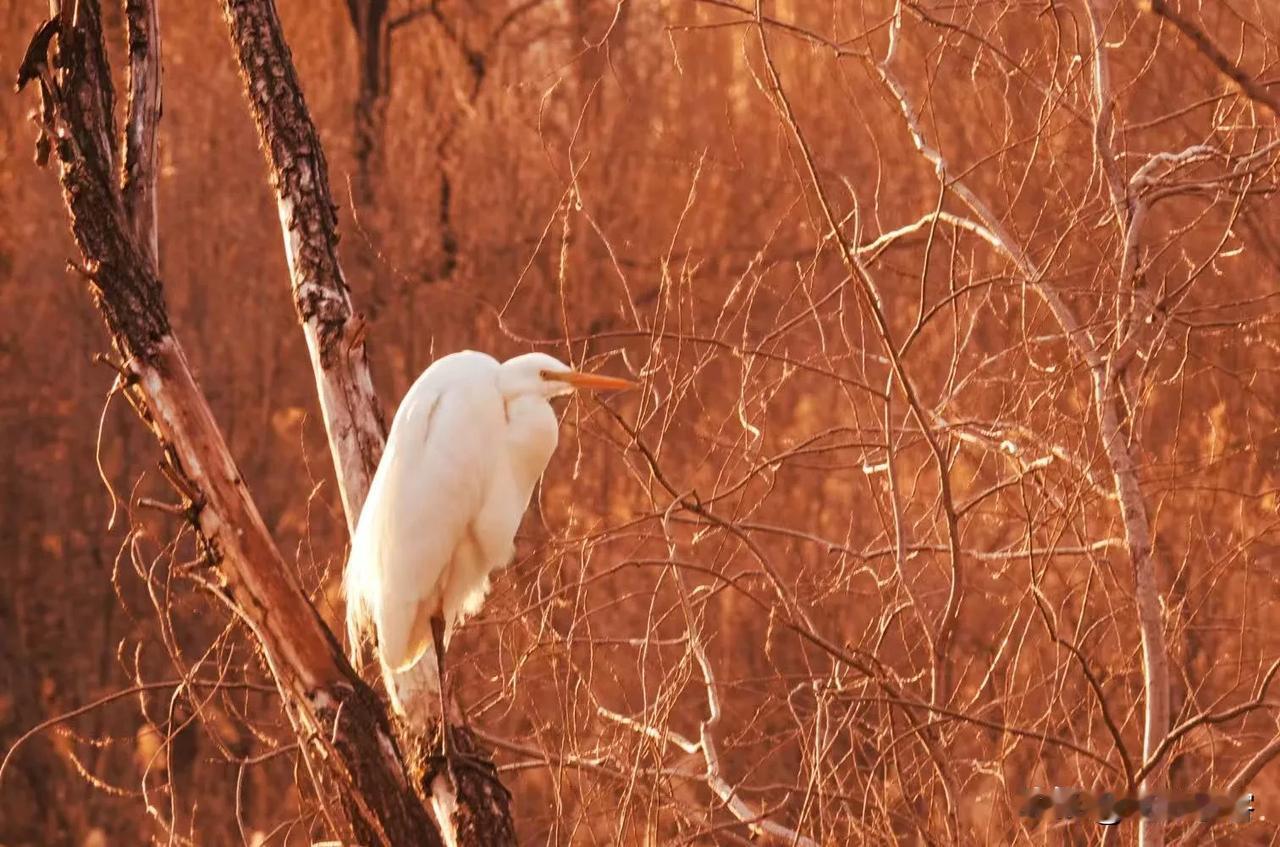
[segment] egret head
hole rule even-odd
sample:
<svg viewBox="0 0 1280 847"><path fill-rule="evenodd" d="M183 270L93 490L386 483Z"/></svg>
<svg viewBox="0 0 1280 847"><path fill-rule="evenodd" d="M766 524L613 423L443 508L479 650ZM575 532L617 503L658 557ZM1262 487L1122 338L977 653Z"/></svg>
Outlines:
<svg viewBox="0 0 1280 847"><path fill-rule="evenodd" d="M635 383L629 380L575 370L546 353L529 353L512 358L501 364L499 372L499 389L507 397L534 395L548 399L571 393L579 389L598 390L621 390L635 387Z"/></svg>

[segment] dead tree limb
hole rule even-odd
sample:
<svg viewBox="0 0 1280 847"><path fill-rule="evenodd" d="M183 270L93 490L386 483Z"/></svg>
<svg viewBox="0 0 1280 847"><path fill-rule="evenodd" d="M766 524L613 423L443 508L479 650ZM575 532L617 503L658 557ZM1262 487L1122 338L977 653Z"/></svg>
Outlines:
<svg viewBox="0 0 1280 847"><path fill-rule="evenodd" d="M223 9L255 122L271 171L295 302L311 356L319 395L349 528L353 530L384 444L384 426L372 387L363 338L363 322L354 316L348 289L337 256L337 221L320 140L305 103L274 4L257 0L226 0Z"/></svg>
<svg viewBox="0 0 1280 847"><path fill-rule="evenodd" d="M152 163L139 154L125 181L117 179L114 163L117 139L112 117L113 96L97 0L80 0L70 9L60 7L36 33L19 69L18 87L37 80L41 98L41 141L56 155L65 204L91 292L123 361L132 398L181 478L189 516L199 535L208 562L215 568L218 593L247 624L256 637L308 756L320 763L348 804L355 838L365 844L440 844L439 836L407 780L390 728L372 692L352 673L338 645L287 568L249 494L169 322L154 256L141 241L153 240L154 214L147 203L126 203L123 181L153 186ZM148 84L130 88L140 98L127 112L138 121L135 139L154 138L159 91L145 92ZM138 21L156 22L149 3L138 0ZM142 75L158 86L158 72Z"/></svg>
<svg viewBox="0 0 1280 847"><path fill-rule="evenodd" d="M351 300L337 255L337 222L324 155L272 0L224 0L223 8L251 109L271 171L296 304L308 344L349 527L353 532L384 446L384 428L368 368L363 336L363 322L353 316ZM459 775L456 782L428 772L421 778L446 838L460 844L499 845L515 842L508 795L493 773L491 780L470 771ZM469 731L458 727L450 730L459 748L475 757L481 753Z"/></svg>

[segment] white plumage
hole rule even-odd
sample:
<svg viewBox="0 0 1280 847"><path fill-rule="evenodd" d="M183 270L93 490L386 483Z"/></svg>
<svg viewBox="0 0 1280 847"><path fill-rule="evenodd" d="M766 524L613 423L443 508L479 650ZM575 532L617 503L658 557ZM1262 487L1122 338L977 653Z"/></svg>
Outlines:
<svg viewBox="0 0 1280 847"><path fill-rule="evenodd" d="M420 725L430 714L426 694L444 695L434 667L444 656L431 660L439 627L445 644L456 625L479 609L489 588L489 574L510 562L516 532L535 485L556 447L559 423L548 400L579 388L630 388L628 381L575 371L547 354L526 354L501 363L483 353L464 351L437 359L413 384L395 415L384 452L359 519L344 579L349 641L354 663L359 666L363 633L376 633L377 652L393 708Z"/></svg>

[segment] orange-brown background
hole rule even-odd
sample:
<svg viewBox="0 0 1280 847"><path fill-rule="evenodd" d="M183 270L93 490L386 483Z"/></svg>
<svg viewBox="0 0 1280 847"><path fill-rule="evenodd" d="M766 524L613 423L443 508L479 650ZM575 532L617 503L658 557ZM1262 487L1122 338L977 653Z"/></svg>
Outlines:
<svg viewBox="0 0 1280 847"><path fill-rule="evenodd" d="M533 346L645 379L645 391L613 401L682 499L712 503L716 519L677 507L628 434L590 401L569 405L561 447L486 610L454 648L470 657L460 693L481 731L496 738L526 843L739 843L746 834L701 781L704 763L605 716L604 709L695 739L708 706L675 576L680 573L718 678L722 774L755 806L822 843L1097 839L1092 825L1046 835L1019 826L1018 794L1032 783L1122 787L1092 760L1003 726L1069 740L1118 766L1119 757L1071 643L1081 650L1131 755L1141 758L1142 682L1131 575L1086 371L1039 300L988 244L948 226L926 227L869 262L898 341L935 305L903 361L942 441L960 518L963 601L952 655L953 711L983 720L937 720L922 730L859 673L795 636L761 558L829 641L873 656L903 695L927 700L932 656L923 633L937 625L950 583L936 465L898 393L889 416L905 546L895 541L883 404L856 382L882 390L889 373L868 312L832 245L799 148L770 100L759 32L748 15L714 2L445 4L392 35L386 125L370 197L352 213L356 39L342 3L281 1L281 14L341 205L344 267L369 337L376 383L387 415L432 356L469 346L506 356ZM1230 155L1179 173L1142 230L1147 286L1180 292L1127 421L1157 542L1175 723L1247 702L1276 657L1280 261L1274 151L1260 155L1246 178L1222 178L1234 162L1276 140L1276 118L1239 97L1187 42L1127 4L1104 3L1121 169L1127 179L1154 154L1205 142ZM181 573L192 541L139 497L166 499L154 444L118 397L102 412L114 372L90 358L108 346L83 284L63 267L74 254L54 176L31 164L33 98L0 97L0 750L36 722L132 686L175 678L164 637L205 677L268 683L243 633ZM161 268L173 321L276 540L334 621L346 534L288 282L277 216L216 3L161 4L165 81L159 180ZM919 104L926 133L1092 327L1104 335L1116 303L1120 244L1093 138L1092 43L1081 3L920 4L930 18L908 11L895 68ZM197 843L303 843L326 832L309 779L287 749L263 763L236 765L290 740L271 695L233 687L194 706L160 687L104 705L28 743L0 783L0 844L134 844L175 831ZM770 50L835 212L860 244L942 208L969 213L920 157L871 58L884 56L891 3L768 2ZM1189 732L1169 758L1173 788L1219 788L1277 733L1272 706ZM1194 4L1179 6L1258 79L1277 80L1280 18L1268 0ZM43 8L14 0L0 4L0 65L12 73ZM1273 764L1252 782L1263 821L1215 835L1268 844L1280 791ZM449 177L459 264L445 275L439 226L441 174ZM485 53L487 73L476 96L458 42ZM1002 442L1032 461L1057 454L1046 466L1020 472ZM113 6L105 18L118 57L122 20Z"/></svg>

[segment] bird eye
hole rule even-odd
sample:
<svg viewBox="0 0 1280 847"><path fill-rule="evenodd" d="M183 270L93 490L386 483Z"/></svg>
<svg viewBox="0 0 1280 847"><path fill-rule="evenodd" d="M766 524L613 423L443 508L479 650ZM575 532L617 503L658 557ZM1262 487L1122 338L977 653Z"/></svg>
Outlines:
<svg viewBox="0 0 1280 847"><path fill-rule="evenodd" d="M540 378L544 380L550 380L552 377L552 373L547 370L540 370L539 373Z"/></svg>

